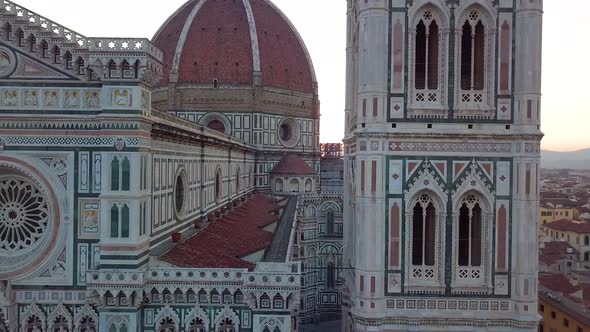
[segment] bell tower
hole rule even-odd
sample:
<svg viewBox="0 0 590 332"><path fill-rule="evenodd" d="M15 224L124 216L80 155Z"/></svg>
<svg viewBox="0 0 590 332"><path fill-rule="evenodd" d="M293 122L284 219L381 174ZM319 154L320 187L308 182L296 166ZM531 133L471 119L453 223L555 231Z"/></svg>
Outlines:
<svg viewBox="0 0 590 332"><path fill-rule="evenodd" d="M450 330L473 331L537 331L538 222L540 157L541 73L542 0L495 1L467 0L348 0L344 215L345 219L344 257L345 277L343 331L425 331Z"/></svg>

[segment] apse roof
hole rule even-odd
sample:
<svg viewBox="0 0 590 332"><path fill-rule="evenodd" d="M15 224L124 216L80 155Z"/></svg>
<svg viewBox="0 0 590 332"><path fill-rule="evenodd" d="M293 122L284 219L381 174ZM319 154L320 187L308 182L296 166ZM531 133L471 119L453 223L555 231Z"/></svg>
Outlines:
<svg viewBox="0 0 590 332"><path fill-rule="evenodd" d="M302 175L312 175L316 173L314 169L305 162L302 158L297 155L293 154L286 154L280 161L273 169L270 173L277 174Z"/></svg>

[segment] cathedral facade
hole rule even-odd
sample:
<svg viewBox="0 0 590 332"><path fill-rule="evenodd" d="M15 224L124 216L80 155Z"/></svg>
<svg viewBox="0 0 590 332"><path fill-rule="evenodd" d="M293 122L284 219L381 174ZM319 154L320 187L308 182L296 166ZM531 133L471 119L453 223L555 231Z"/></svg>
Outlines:
<svg viewBox="0 0 590 332"><path fill-rule="evenodd" d="M236 1L190 0L170 16L151 40L127 38L91 38L7 0L0 9L0 331L98 331L119 332L142 331L257 331L280 332L297 330L300 321L302 264L299 258L327 252L322 262L331 267L328 308L332 316L339 315L335 266L342 260L338 237L331 238L328 250L314 237L298 238L330 215L332 227L342 230L340 196L320 193L319 102L314 68L302 39L284 14L268 0L242 0ZM304 205L313 203L319 214L307 220ZM317 290L309 285L306 297L315 297ZM315 301L305 309L315 313Z"/></svg>
<svg viewBox="0 0 590 332"><path fill-rule="evenodd" d="M346 129L345 139L344 250L343 331L537 331L537 225L539 200L540 116L542 0L348 0Z"/></svg>

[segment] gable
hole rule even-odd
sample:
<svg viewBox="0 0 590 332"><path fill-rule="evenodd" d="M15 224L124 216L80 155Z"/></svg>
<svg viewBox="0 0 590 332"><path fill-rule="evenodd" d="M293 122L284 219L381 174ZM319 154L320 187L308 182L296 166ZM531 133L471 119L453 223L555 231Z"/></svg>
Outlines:
<svg viewBox="0 0 590 332"><path fill-rule="evenodd" d="M49 64L44 61L33 56L12 48L0 42L0 81L7 80L70 80L79 81L81 78L73 76L61 69L59 64ZM49 62L49 59L43 59Z"/></svg>

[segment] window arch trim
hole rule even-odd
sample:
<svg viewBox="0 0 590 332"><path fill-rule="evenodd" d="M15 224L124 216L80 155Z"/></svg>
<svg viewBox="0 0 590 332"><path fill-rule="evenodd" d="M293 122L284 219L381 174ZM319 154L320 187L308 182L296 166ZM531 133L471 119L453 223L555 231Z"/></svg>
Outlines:
<svg viewBox="0 0 590 332"><path fill-rule="evenodd" d="M414 208L422 196L426 195L430 198L429 202L434 208L434 215L433 222L435 223L434 236L435 245L434 252L434 262L431 266L423 265L416 265L412 264L413 248L413 241L409 240L405 242L405 261L410 263L405 264L405 276L404 282L408 291L424 292L424 291L437 293L444 292L445 286L444 280L445 244L445 226L447 213L446 206L446 199L442 199L447 196L441 188L434 184L434 179L431 179L429 188L425 188L417 186L410 189L408 196L410 199L406 201L405 218L404 222L407 236L408 239L413 239L413 216ZM423 183L425 179L431 178L426 171L424 175L416 183Z"/></svg>
<svg viewBox="0 0 590 332"><path fill-rule="evenodd" d="M409 52L408 81L409 96L408 111L410 117L437 116L447 116L448 104L448 91L446 82L448 75L448 58L450 26L450 12L447 6L439 0L417 0L410 8L408 12L409 22L409 28L408 48ZM428 33L434 22L438 28L436 43L429 34L428 39L429 43L425 45L421 52L425 58L423 63L419 64L418 26L423 22ZM419 76L423 76L421 85ZM434 54L437 61L432 60Z"/></svg>
<svg viewBox="0 0 590 332"><path fill-rule="evenodd" d="M462 190L456 193L453 199L453 212L452 216L453 224L453 229L452 272L452 284L453 292L458 293L467 291L488 294L492 291L491 276L492 264L494 260L492 256L492 247L495 234L493 233L495 220L495 209L490 198L490 192L484 193L478 185L475 189ZM481 209L480 232L480 265L472 264L471 255L468 264L460 264L459 257L460 243L460 223L461 209L467 201L472 208L476 202ZM470 201L470 197L475 198L475 201ZM469 247L470 252L473 249Z"/></svg>

